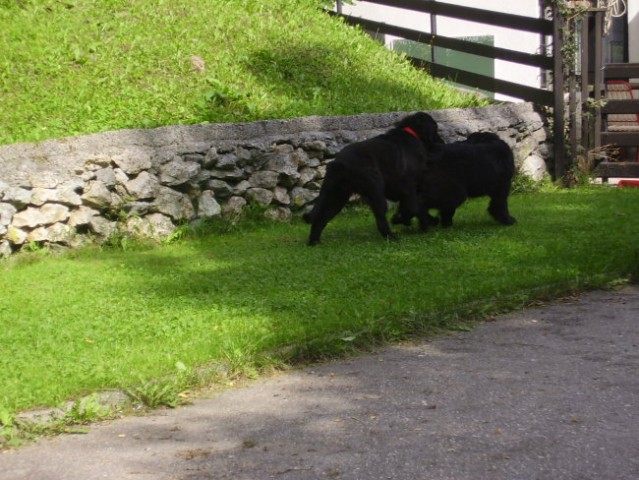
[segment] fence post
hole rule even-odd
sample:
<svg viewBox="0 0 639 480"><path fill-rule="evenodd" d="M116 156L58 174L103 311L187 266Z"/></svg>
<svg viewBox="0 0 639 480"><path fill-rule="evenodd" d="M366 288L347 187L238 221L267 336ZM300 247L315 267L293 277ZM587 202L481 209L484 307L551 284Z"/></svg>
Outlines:
<svg viewBox="0 0 639 480"><path fill-rule="evenodd" d="M588 105L590 80L589 77L590 68L589 61L589 30L588 26L591 15L589 11L589 14L581 18L581 30L580 34L581 38L581 59L580 64L581 86L581 105L582 121L581 144L583 153L589 161L590 155L593 123L592 118L592 113Z"/></svg>
<svg viewBox="0 0 639 480"><path fill-rule="evenodd" d="M564 20L557 5L553 5L553 46L554 64L553 87L554 97L553 120L554 154L554 175L556 180L561 180L565 176L566 170L565 160L564 119L565 110L564 101L564 83L563 66L564 62L563 47L563 32Z"/></svg>
<svg viewBox="0 0 639 480"><path fill-rule="evenodd" d="M596 151L599 151L601 144L601 138L602 122L601 107L602 93L605 88L603 79L602 48L603 27L604 17L604 11L597 10L595 13L595 20L594 61L593 65L594 73L594 96L595 114L594 137L594 144Z"/></svg>
<svg viewBox="0 0 639 480"><path fill-rule="evenodd" d="M342 10L343 4L342 0L336 0L336 11L338 14L342 14Z"/></svg>

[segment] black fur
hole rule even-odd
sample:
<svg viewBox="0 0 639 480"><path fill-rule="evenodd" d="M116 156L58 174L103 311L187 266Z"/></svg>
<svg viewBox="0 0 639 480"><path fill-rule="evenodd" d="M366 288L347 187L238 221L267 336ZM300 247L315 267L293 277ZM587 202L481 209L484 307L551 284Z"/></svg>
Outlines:
<svg viewBox="0 0 639 480"><path fill-rule="evenodd" d="M311 226L308 244L313 245L319 243L321 234L326 225L340 212L354 193L361 195L368 203L374 214L377 227L382 236L392 240L398 238L391 230L386 218L387 208L387 199L399 202L399 213L408 219L420 215L417 191L426 166L427 146L443 142L437 132L437 124L431 116L422 111L408 116L396 124L394 128L381 135L346 146L327 167L327 171L319 194L313 209L303 217ZM407 127L411 128L419 138L403 129Z"/></svg>
<svg viewBox="0 0 639 480"><path fill-rule="evenodd" d="M427 214L429 209L438 209L442 226L450 227L456 210L468 197L490 196L488 211L493 218L504 225L513 225L517 220L509 214L508 199L515 168L512 150L496 134L488 132L478 132L470 135L465 141L431 146L428 164L419 187L420 221L423 231L428 224L438 224L438 219ZM393 216L392 223L410 225L410 218L400 211Z"/></svg>

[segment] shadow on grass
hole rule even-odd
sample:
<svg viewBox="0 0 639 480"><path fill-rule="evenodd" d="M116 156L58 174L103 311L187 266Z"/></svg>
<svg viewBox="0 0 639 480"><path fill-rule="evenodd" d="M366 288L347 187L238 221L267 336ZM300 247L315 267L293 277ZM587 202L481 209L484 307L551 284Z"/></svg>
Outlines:
<svg viewBox="0 0 639 480"><path fill-rule="evenodd" d="M412 230L403 231L402 241L390 244L378 237L369 213L347 213L337 217L327 228L323 244L314 248L305 246L306 224L246 226L236 233L190 240L184 244L128 256L126 265L139 295L159 304L183 305L191 312L218 324L217 341L223 342L224 332L234 333L246 347L267 351L300 346L306 353L296 352L293 356L316 358L360 344L397 338L412 331L440 327L465 315L486 316L503 309L522 307L539 296L556 294L575 288L599 286L614 277L624 275L634 248L623 239L639 231L638 225L624 223L626 205L607 204L605 194L564 195L559 192L536 204L534 195L513 196L513 212L519 212L519 224L509 229L496 224L484 213L485 201L471 202L460 210L454 228L444 230L437 228L425 235ZM606 207L616 212L602 219Z"/></svg>

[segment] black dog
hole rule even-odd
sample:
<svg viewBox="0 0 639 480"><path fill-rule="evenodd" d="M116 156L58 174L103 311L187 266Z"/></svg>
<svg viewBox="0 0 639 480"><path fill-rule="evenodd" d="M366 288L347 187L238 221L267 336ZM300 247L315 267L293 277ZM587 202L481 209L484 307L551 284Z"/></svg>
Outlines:
<svg viewBox="0 0 639 480"><path fill-rule="evenodd" d="M505 225L513 225L517 220L509 214L508 198L515 169L513 154L509 146L494 133L486 132L472 133L465 141L430 146L428 165L419 188L419 217L422 230L426 230L428 224L433 225L438 224L438 219L427 214L429 209L439 210L442 227L451 226L456 209L469 197L490 196L488 211L493 218ZM400 211L392 217L392 223L410 225L411 219Z"/></svg>
<svg viewBox="0 0 639 480"><path fill-rule="evenodd" d="M346 146L327 167L327 171L321 187L320 193L312 210L304 216L305 221L311 224L309 246L319 243L321 234L327 223L340 212L354 193L360 194L368 203L374 214L377 227L382 236L392 240L398 238L391 231L386 217L387 209L387 199L399 202L399 214L406 218L421 217L417 197L418 185L424 174L427 155L426 146L443 142L437 132L437 124L431 116L422 111L408 116L396 124L394 128L381 135Z"/></svg>

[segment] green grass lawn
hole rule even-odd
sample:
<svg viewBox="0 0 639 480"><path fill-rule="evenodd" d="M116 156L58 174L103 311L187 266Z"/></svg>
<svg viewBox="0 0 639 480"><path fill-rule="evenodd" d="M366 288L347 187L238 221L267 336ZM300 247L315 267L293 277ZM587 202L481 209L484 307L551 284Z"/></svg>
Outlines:
<svg viewBox="0 0 639 480"><path fill-rule="evenodd" d="M427 234L401 227L401 241L389 244L379 236L367 208L342 213L327 226L320 246L307 247L308 226L297 220L291 224L247 223L230 232L219 231L152 248L139 246L124 251L88 249L60 255L25 254L0 263L0 411L11 412L55 404L97 390L129 387L157 378L215 364L246 373L264 366L318 359L435 328L443 328L571 291L605 286L639 271L638 218L639 190L599 187L514 195L511 210L519 221L513 228L495 224L485 211L486 200L471 201L461 208L451 229L435 228Z"/></svg>
<svg viewBox="0 0 639 480"><path fill-rule="evenodd" d="M482 102L473 96L463 94L411 67L409 63L365 34L322 12L320 0L64 0L0 0L0 145L119 129L208 122L231 122L307 116L421 110L473 106Z"/></svg>

